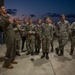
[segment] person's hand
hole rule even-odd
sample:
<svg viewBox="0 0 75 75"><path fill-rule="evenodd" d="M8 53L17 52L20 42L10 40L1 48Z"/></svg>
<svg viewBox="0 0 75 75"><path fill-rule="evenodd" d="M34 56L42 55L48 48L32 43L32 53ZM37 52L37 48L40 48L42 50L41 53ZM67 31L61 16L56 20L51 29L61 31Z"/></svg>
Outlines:
<svg viewBox="0 0 75 75"><path fill-rule="evenodd" d="M10 14L6 14L6 16L9 20L10 18Z"/></svg>
<svg viewBox="0 0 75 75"><path fill-rule="evenodd" d="M10 14L7 14L5 15L7 19L7 22L10 22Z"/></svg>

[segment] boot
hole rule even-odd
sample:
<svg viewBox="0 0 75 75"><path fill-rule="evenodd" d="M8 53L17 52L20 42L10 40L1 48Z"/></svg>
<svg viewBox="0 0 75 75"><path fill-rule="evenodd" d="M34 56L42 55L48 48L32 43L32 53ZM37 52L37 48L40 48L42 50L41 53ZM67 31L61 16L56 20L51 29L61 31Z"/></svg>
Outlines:
<svg viewBox="0 0 75 75"><path fill-rule="evenodd" d="M75 51L71 49L70 55L73 55L73 51Z"/></svg>
<svg viewBox="0 0 75 75"><path fill-rule="evenodd" d="M18 50L16 53L17 56L21 56Z"/></svg>
<svg viewBox="0 0 75 75"><path fill-rule="evenodd" d="M10 64L11 65L7 66L3 65L3 68L12 69L15 67Z"/></svg>
<svg viewBox="0 0 75 75"><path fill-rule="evenodd" d="M39 54L38 53L37 48L35 51L35 55Z"/></svg>
<svg viewBox="0 0 75 75"><path fill-rule="evenodd" d="M33 50L31 53L32 57L34 54Z"/></svg>
<svg viewBox="0 0 75 75"><path fill-rule="evenodd" d="M45 52L43 52L43 56L42 54L41 58L42 60L45 56Z"/></svg>
<svg viewBox="0 0 75 75"><path fill-rule="evenodd" d="M48 54L49 54L47 51L46 56L47 61L49 58Z"/></svg>
<svg viewBox="0 0 75 75"><path fill-rule="evenodd" d="M25 50L21 50L21 52L25 52Z"/></svg>
<svg viewBox="0 0 75 75"><path fill-rule="evenodd" d="M30 51L29 51L25 54L28 55L30 54Z"/></svg>
<svg viewBox="0 0 75 75"><path fill-rule="evenodd" d="M56 54L59 54L59 49L58 48L54 49L56 50Z"/></svg>
<svg viewBox="0 0 75 75"><path fill-rule="evenodd" d="M15 61L11 62L11 64L15 64L19 63L14 60Z"/></svg>
<svg viewBox="0 0 75 75"><path fill-rule="evenodd" d="M37 53L39 54L40 53L40 49L38 49Z"/></svg>
<svg viewBox="0 0 75 75"><path fill-rule="evenodd" d="M63 56L64 52L64 50L61 50L59 56Z"/></svg>
<svg viewBox="0 0 75 75"><path fill-rule="evenodd" d="M51 50L52 53L54 51L52 47Z"/></svg>

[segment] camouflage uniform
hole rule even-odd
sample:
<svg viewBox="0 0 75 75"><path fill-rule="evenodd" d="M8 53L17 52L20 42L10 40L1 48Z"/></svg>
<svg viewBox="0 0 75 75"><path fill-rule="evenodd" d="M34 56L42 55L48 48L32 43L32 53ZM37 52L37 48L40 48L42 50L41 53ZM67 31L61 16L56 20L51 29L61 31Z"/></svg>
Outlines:
<svg viewBox="0 0 75 75"><path fill-rule="evenodd" d="M50 24L51 27L52 25L53 32L53 36L51 42L51 50L53 53L53 46L54 48L53 44L54 40L54 36L56 28L53 24Z"/></svg>
<svg viewBox="0 0 75 75"><path fill-rule="evenodd" d="M19 52L20 48L21 35L21 25L18 24L17 27L14 23L13 25L15 25L14 29L15 33L16 45L16 51Z"/></svg>
<svg viewBox="0 0 75 75"><path fill-rule="evenodd" d="M41 47L41 41L42 37L41 36L42 30L42 26L37 24L35 27L36 34L35 39L35 48L38 53L39 53L39 51Z"/></svg>
<svg viewBox="0 0 75 75"><path fill-rule="evenodd" d="M58 51L55 53L58 53L56 54L63 55L64 47L68 41L69 37L70 27L70 25L68 21L64 20L64 22L59 21L57 24L57 25L58 32L57 33L59 45L56 49ZM60 54L59 53L59 49L60 50Z"/></svg>
<svg viewBox="0 0 75 75"><path fill-rule="evenodd" d="M6 46L7 50L5 56L4 66L9 67L9 65L12 64L10 63L14 61L16 54L15 41L15 34L12 26L8 21L7 23L7 18L1 15L0 16L0 25L3 30L4 30L5 34Z"/></svg>
<svg viewBox="0 0 75 75"><path fill-rule="evenodd" d="M22 31L22 45L21 49L23 52L24 46L24 44L26 40L26 28L27 24L28 23L24 24L23 23L22 28L24 31Z"/></svg>
<svg viewBox="0 0 75 75"><path fill-rule="evenodd" d="M53 35L53 31L52 26L48 24L44 24L43 26L42 24L42 47L43 53L46 52L48 52L49 54L49 50L51 42Z"/></svg>
<svg viewBox="0 0 75 75"><path fill-rule="evenodd" d="M28 52L33 52L35 48L35 28L34 24L29 25L29 23L26 27L26 45ZM30 33L32 34L29 34Z"/></svg>
<svg viewBox="0 0 75 75"><path fill-rule="evenodd" d="M73 22L71 26L72 35L71 38L71 50L70 55L72 55L74 50L75 44L75 22Z"/></svg>

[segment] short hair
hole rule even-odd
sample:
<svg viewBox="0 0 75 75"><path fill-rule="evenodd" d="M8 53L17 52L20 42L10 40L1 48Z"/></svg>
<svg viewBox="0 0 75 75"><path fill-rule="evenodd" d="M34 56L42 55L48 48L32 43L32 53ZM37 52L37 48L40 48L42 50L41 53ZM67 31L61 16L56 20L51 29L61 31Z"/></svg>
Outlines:
<svg viewBox="0 0 75 75"><path fill-rule="evenodd" d="M37 21L41 20L42 19L37 19Z"/></svg>
<svg viewBox="0 0 75 75"><path fill-rule="evenodd" d="M15 22L17 21L15 20L19 18L15 18L14 17L13 22Z"/></svg>
<svg viewBox="0 0 75 75"><path fill-rule="evenodd" d="M0 9L2 6L3 5L0 5Z"/></svg>
<svg viewBox="0 0 75 75"><path fill-rule="evenodd" d="M23 20L27 19L27 17L24 17Z"/></svg>
<svg viewBox="0 0 75 75"><path fill-rule="evenodd" d="M47 16L43 19L46 20L47 18L51 18L48 16Z"/></svg>
<svg viewBox="0 0 75 75"><path fill-rule="evenodd" d="M0 5L0 10L2 6L3 5Z"/></svg>
<svg viewBox="0 0 75 75"><path fill-rule="evenodd" d="M32 19L32 20L34 19L30 18L28 20Z"/></svg>
<svg viewBox="0 0 75 75"><path fill-rule="evenodd" d="M60 19L62 16L66 16L64 14L60 14Z"/></svg>

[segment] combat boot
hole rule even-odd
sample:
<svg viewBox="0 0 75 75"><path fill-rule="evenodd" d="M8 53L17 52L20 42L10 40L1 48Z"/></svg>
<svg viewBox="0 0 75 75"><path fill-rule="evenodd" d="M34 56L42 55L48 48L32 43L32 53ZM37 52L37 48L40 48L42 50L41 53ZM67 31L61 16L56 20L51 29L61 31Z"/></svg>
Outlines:
<svg viewBox="0 0 75 75"><path fill-rule="evenodd" d="M55 49L51 48L51 52L55 51L53 50Z"/></svg>
<svg viewBox="0 0 75 75"><path fill-rule="evenodd" d="M64 50L61 50L59 56L63 56L64 54Z"/></svg>
<svg viewBox="0 0 75 75"><path fill-rule="evenodd" d="M39 54L40 53L40 49L38 49L37 53Z"/></svg>
<svg viewBox="0 0 75 75"><path fill-rule="evenodd" d="M32 57L34 54L33 50L31 53Z"/></svg>
<svg viewBox="0 0 75 75"><path fill-rule="evenodd" d="M41 58L42 60L45 56L45 52L43 52L43 56L42 54Z"/></svg>
<svg viewBox="0 0 75 75"><path fill-rule="evenodd" d="M59 49L58 48L54 49L56 50L56 54L59 54Z"/></svg>
<svg viewBox="0 0 75 75"><path fill-rule="evenodd" d="M36 54L34 55L38 55L38 53L37 48L34 53Z"/></svg>
<svg viewBox="0 0 75 75"><path fill-rule="evenodd" d="M25 54L28 55L30 54L30 51L29 51Z"/></svg>
<svg viewBox="0 0 75 75"><path fill-rule="evenodd" d="M12 69L15 67L10 64L11 65L7 66L3 65L3 68Z"/></svg>
<svg viewBox="0 0 75 75"><path fill-rule="evenodd" d="M73 55L73 51L75 51L71 49L70 55Z"/></svg>
<svg viewBox="0 0 75 75"><path fill-rule="evenodd" d="M46 52L46 59L48 60L49 59L49 55L48 54L50 53Z"/></svg>
<svg viewBox="0 0 75 75"><path fill-rule="evenodd" d="M16 53L17 56L21 56L20 52L18 50Z"/></svg>

